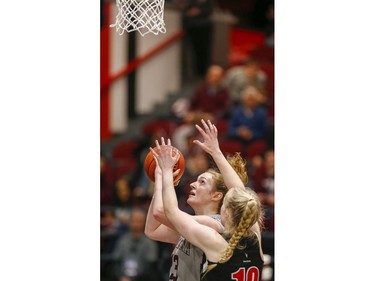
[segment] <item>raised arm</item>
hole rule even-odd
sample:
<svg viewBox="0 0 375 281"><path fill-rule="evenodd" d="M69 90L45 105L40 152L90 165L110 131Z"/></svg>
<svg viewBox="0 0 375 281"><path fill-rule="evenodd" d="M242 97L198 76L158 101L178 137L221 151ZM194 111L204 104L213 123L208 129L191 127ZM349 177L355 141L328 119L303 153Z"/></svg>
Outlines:
<svg viewBox="0 0 375 281"><path fill-rule="evenodd" d="M226 186L229 189L233 187L244 187L244 184L241 179L237 173L230 164L220 149L218 139L218 131L215 125L214 126L209 119L206 123L202 118L201 122L204 129L198 125L195 125L196 128L200 133L204 141L194 140L193 143L198 145L206 152L211 155L222 175Z"/></svg>
<svg viewBox="0 0 375 281"><path fill-rule="evenodd" d="M162 137L162 148L156 140L156 144L158 149L158 153L152 150L151 150L159 165L162 171L162 182L163 186L162 191L162 198L165 214L168 219L173 225L176 230L185 238L194 245L202 249L205 253L208 259L213 261L217 261L225 250L227 244L223 237L215 230L210 227L200 224L190 215L182 211L178 207L178 203L173 182L173 167L178 159L179 155L172 156L172 145L164 145L164 140Z"/></svg>
<svg viewBox="0 0 375 281"><path fill-rule="evenodd" d="M145 231L145 235L151 239L168 243L176 244L179 238L180 234L174 230L172 226L168 220L165 216L163 207L162 196L162 173L160 168L157 163L155 171L155 183L154 194L151 201L148 211L146 220Z"/></svg>

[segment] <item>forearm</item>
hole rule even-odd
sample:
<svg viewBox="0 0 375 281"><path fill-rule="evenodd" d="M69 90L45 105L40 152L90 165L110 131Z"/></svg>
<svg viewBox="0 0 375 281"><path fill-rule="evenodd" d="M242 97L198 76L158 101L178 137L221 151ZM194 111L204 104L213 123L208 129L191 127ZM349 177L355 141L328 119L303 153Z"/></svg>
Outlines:
<svg viewBox="0 0 375 281"><path fill-rule="evenodd" d="M174 221L179 210L178 207L178 203L175 190L173 183L173 170L171 169L165 169L163 172L163 177L162 201L164 208L164 212L167 218L172 224L173 225L175 225Z"/></svg>
<svg viewBox="0 0 375 281"><path fill-rule="evenodd" d="M173 228L171 224L166 217L164 213L162 199L162 182L161 175L159 181L156 176L155 184L155 188L154 195L151 201L147 215L146 223L145 228L145 233L147 237L153 240L165 242L174 244L178 241L179 235Z"/></svg>
<svg viewBox="0 0 375 281"><path fill-rule="evenodd" d="M156 220L154 216L154 212L156 207L155 200L155 195L154 195L149 206L149 207L146 220L145 229L145 235L151 239L154 239L154 234L157 229L161 224L158 220Z"/></svg>
<svg viewBox="0 0 375 281"><path fill-rule="evenodd" d="M232 188L233 187L244 187L244 184L241 179L237 173L225 157L223 153L219 150L212 153L211 155L217 166L223 176L224 182L228 189Z"/></svg>
<svg viewBox="0 0 375 281"><path fill-rule="evenodd" d="M225 185L229 188L236 186L243 187L243 182L237 173L221 151L218 140L218 132L216 126L213 125L209 119L207 122L201 120L204 130L198 125L195 125L197 129L203 137L204 141L203 143L198 140L195 140L192 142L198 145L206 152L211 155L217 166L223 176L224 181Z"/></svg>
<svg viewBox="0 0 375 281"><path fill-rule="evenodd" d="M154 194L151 201L148 211L147 216L145 228L145 234L149 237L153 236L152 235L162 223L159 219L162 220L162 217L165 217L164 214L161 189L162 189L162 181L161 177L157 176L155 178L155 187Z"/></svg>

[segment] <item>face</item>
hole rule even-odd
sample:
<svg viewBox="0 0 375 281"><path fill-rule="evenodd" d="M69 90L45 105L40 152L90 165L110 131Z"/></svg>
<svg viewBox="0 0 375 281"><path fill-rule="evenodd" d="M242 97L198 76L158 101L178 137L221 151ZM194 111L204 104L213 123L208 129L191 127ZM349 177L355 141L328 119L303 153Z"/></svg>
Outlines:
<svg viewBox="0 0 375 281"><path fill-rule="evenodd" d="M126 201L129 199L130 195L130 191L128 183L126 180L121 178L117 182L117 186L116 184L118 198L122 201Z"/></svg>
<svg viewBox="0 0 375 281"><path fill-rule="evenodd" d="M223 69L217 66L214 66L210 68L208 73L207 76L207 80L209 84L211 84L215 85L220 83L223 77Z"/></svg>
<svg viewBox="0 0 375 281"><path fill-rule="evenodd" d="M247 107L251 108L259 104L260 102L261 96L260 92L253 89L254 92L244 92L242 95L243 104Z"/></svg>
<svg viewBox="0 0 375 281"><path fill-rule="evenodd" d="M190 188L191 188L188 199L187 198L187 203L194 208L194 206L202 206L207 204L211 202L211 199L213 194L213 190L214 184L213 175L207 172L206 172L197 177L199 178L194 182L190 184Z"/></svg>
<svg viewBox="0 0 375 281"><path fill-rule="evenodd" d="M137 211L133 211L130 222L130 226L132 230L132 232L137 233L141 233L144 231L145 219L145 215L143 212Z"/></svg>
<svg viewBox="0 0 375 281"><path fill-rule="evenodd" d="M265 158L265 163L267 167L273 167L274 165L274 151L268 151L267 153L266 151Z"/></svg>
<svg viewBox="0 0 375 281"><path fill-rule="evenodd" d="M258 70L258 66L255 64L250 64L252 65L248 65L246 68L247 75L250 77L254 77L256 74Z"/></svg>

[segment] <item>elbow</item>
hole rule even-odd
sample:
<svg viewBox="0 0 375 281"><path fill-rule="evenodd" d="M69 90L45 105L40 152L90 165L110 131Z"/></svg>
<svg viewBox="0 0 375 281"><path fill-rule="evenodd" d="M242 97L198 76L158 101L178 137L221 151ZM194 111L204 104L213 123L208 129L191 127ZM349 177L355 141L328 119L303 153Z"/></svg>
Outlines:
<svg viewBox="0 0 375 281"><path fill-rule="evenodd" d="M153 232L150 232L145 230L145 233L144 231L145 236L151 240L158 241L159 241L159 238L158 240L156 234L155 236Z"/></svg>
<svg viewBox="0 0 375 281"><path fill-rule="evenodd" d="M157 240L156 237L155 231L157 230L151 228L146 225L144 232L145 236L150 239L153 240Z"/></svg>
<svg viewBox="0 0 375 281"><path fill-rule="evenodd" d="M153 239L153 232L146 228L144 231L145 236L149 238L149 239Z"/></svg>

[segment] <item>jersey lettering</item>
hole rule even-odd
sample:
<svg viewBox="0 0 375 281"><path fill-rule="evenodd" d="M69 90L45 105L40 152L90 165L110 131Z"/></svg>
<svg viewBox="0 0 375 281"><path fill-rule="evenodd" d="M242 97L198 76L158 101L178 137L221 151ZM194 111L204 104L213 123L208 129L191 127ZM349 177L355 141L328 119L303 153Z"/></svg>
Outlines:
<svg viewBox="0 0 375 281"><path fill-rule="evenodd" d="M173 255L172 262L173 263L171 267L171 269L174 265L174 272L171 272L169 278L170 281L177 281L178 277L178 273L177 275L178 269L178 259L179 259L177 255Z"/></svg>
<svg viewBox="0 0 375 281"><path fill-rule="evenodd" d="M180 239L178 242L178 243L175 248L178 249L187 255L190 256L190 251L191 247L189 242L185 239Z"/></svg>
<svg viewBox="0 0 375 281"><path fill-rule="evenodd" d="M259 281L259 271L257 267L251 266L253 267L248 268L245 276L245 270L247 270L243 267L240 268L235 272L231 274L231 280L240 281Z"/></svg>

